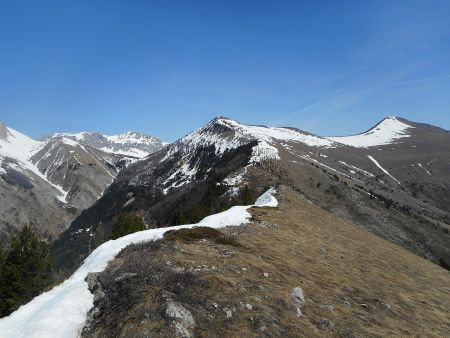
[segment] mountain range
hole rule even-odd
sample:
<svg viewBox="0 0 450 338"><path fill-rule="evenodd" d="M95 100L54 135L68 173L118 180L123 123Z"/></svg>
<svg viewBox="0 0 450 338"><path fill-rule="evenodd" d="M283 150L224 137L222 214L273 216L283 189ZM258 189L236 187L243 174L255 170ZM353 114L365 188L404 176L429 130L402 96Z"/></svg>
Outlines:
<svg viewBox="0 0 450 338"><path fill-rule="evenodd" d="M323 137L296 128L249 125L220 116L173 143L164 145L158 139L137 133L109 136L96 133L58 134L35 141L4 125L0 129L0 185L2 221L0 228L6 239L21 223L32 223L51 243L51 251L59 276L72 277L0 321L0 333L22 337L32 334L46 337L50 326L54 336L104 337L155 336L185 337L200 336L263 336L310 337L449 336L448 318L450 299L450 240L450 131L397 117L387 117L365 132L356 135ZM146 229L113 240L113 229L124 216L141 219Z"/></svg>
<svg viewBox="0 0 450 338"><path fill-rule="evenodd" d="M366 132L358 135L341 137L322 137L294 128L275 128L242 124L231 119L218 117L202 127L155 153L125 168L92 207L84 210L54 244L54 249L61 265L73 259L82 259L97 245L108 238L115 218L121 211L141 215L149 228L180 224L187 221L196 221L227 206L239 203L250 191L255 196L269 186L285 184L300 192L313 203L423 257L447 267L450 262L450 240L448 234L450 219L450 133L444 129L389 116Z"/></svg>
<svg viewBox="0 0 450 338"><path fill-rule="evenodd" d="M80 212L93 204L102 194L106 187L110 185L120 171L134 161L163 147L162 142L157 138L134 132L113 136L106 136L99 133L56 134L35 140L1 123L0 128L0 193L2 197L0 208L0 240L3 242L25 224L33 224L41 235L49 239L54 239L69 226L71 222Z"/></svg>

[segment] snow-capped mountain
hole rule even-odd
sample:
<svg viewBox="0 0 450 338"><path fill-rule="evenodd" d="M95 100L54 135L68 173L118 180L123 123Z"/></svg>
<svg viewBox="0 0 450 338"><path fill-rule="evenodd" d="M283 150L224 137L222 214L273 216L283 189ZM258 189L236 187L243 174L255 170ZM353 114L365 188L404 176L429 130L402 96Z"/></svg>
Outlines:
<svg viewBox="0 0 450 338"><path fill-rule="evenodd" d="M43 147L43 143L32 139L3 124L0 124L0 193L2 197L0 205L0 241L6 240L9 233L13 232L20 226L27 223L36 224L44 224L40 230L42 235L52 237L63 230L74 216L74 208L66 203L67 192L60 186L47 178L32 161L31 157Z"/></svg>
<svg viewBox="0 0 450 338"><path fill-rule="evenodd" d="M219 193L219 199L230 200L241 193L246 186L261 190L268 186L282 182L294 187L320 206L352 221L383 237L402 245L412 251L435 261L450 260L449 243L441 235L450 217L450 135L448 131L398 118L387 118L364 134L348 137L321 137L293 128L277 128L242 124L236 121L219 116L204 126L122 171L96 204L75 220L56 246L73 246L79 255L83 250L89 251L86 243L87 237L73 235L83 229L90 229L94 232L107 233L114 216L123 211L134 212L144 215L147 223L153 226L166 226L174 223L174 210L189 214L199 205L209 204L206 200Z"/></svg>
<svg viewBox="0 0 450 338"><path fill-rule="evenodd" d="M61 138L72 140L98 149L105 152L125 155L138 158L142 158L163 148L164 144L159 138L141 133L132 131L121 134L109 136L96 132L64 133L57 133L51 136L42 137L44 140L48 140L52 138Z"/></svg>
<svg viewBox="0 0 450 338"><path fill-rule="evenodd" d="M107 153L87 143L103 146L107 143L97 142L94 133L69 137L62 134L58 136L48 137L40 141L35 140L5 125L0 122L0 192L4 197L0 209L0 241L4 239L12 232L23 224L32 223L46 236L53 239L70 224L71 220L78 215L80 211L92 205L101 195L107 186L110 185L120 170L136 160L137 155L144 156L144 149L149 152L152 146L160 147L153 143L153 138L139 133L128 133L111 138L108 142L111 147ZM134 156L122 155L127 151ZM115 149L119 149L118 153L111 152ZM142 149L137 148L142 145Z"/></svg>

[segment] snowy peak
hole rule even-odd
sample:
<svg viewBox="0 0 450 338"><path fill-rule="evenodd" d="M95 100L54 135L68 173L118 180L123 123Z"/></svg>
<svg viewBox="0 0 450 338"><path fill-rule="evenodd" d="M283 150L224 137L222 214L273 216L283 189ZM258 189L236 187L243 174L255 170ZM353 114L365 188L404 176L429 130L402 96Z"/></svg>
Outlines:
<svg viewBox="0 0 450 338"><path fill-rule="evenodd" d="M142 158L163 148L163 145L160 139L138 132L131 131L117 135L106 135L96 132L64 133L57 133L52 136L43 138L47 140L53 138L62 138L82 143L109 153L116 153L139 158Z"/></svg>
<svg viewBox="0 0 450 338"><path fill-rule="evenodd" d="M9 131L7 127L4 123L0 122L0 140L4 140L5 139L10 135Z"/></svg>
<svg viewBox="0 0 450 338"><path fill-rule="evenodd" d="M246 154L249 164L254 164L269 160L280 160L280 149L286 150L290 143L308 147L328 148L334 145L333 141L306 133L295 129L249 125L243 124L231 119L220 116L215 118L202 127L189 134L170 145L161 152L160 164L169 163L166 176L163 180L164 194L172 188L181 187L193 181L208 177L212 164L213 159L218 162L228 153L238 151L238 147L245 152L250 148L250 154ZM145 177L140 177L136 182L142 181Z"/></svg>
<svg viewBox="0 0 450 338"><path fill-rule="evenodd" d="M350 136L328 137L328 139L345 145L364 148L385 145L394 143L403 138L410 137L410 130L414 127L401 121L396 117L389 117L385 118L372 128L364 133Z"/></svg>
<svg viewBox="0 0 450 338"><path fill-rule="evenodd" d="M289 128L260 126L243 124L231 119L219 116L211 121L203 127L197 130L178 141L177 143L202 144L214 144L216 147L216 153L222 153L227 149L233 149L240 145L248 143L252 141L258 141L260 145L267 145L272 146L276 143L283 141L290 142L302 143L308 146L321 147L332 147L334 142L328 139L317 136L298 130Z"/></svg>
<svg viewBox="0 0 450 338"><path fill-rule="evenodd" d="M9 157L16 159L22 162L27 162L34 152L38 150L44 144L41 142L33 139L13 129L6 126L5 124L1 123L0 126L0 156Z"/></svg>

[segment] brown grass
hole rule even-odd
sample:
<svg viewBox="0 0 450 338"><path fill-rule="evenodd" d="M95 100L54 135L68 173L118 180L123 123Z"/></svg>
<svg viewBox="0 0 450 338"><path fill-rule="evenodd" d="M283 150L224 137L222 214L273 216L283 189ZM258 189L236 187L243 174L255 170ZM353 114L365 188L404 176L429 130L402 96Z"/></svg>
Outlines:
<svg viewBox="0 0 450 338"><path fill-rule="evenodd" d="M166 232L164 235L164 239L168 241L180 241L186 243L190 243L201 240L206 239L214 242L218 244L229 245L237 245L236 237L232 233L226 234L216 229L209 227L199 226L188 229L171 230Z"/></svg>
<svg viewBox="0 0 450 338"><path fill-rule="evenodd" d="M202 305L184 304L193 314L196 319L196 328L193 334L197 337L255 337L266 336L289 337L450 337L450 273L442 268L325 211L302 199L299 194L287 188L280 188L278 197L281 206L277 209L265 208L255 208L251 210L254 220L237 238L238 246L224 246L210 240L178 241L175 249L160 254L175 265L195 269L206 285L200 292L203 299ZM294 303L289 295L292 288L298 286L303 289L307 304L301 317L297 317ZM322 309L320 305L331 305L335 308L332 312ZM225 308L233 310L232 318L226 318ZM332 322L332 327L323 327L324 318ZM158 332L163 336L170 336L171 331ZM133 324L133 329L139 331L139 325ZM251 311L245 307L247 303L252 305Z"/></svg>

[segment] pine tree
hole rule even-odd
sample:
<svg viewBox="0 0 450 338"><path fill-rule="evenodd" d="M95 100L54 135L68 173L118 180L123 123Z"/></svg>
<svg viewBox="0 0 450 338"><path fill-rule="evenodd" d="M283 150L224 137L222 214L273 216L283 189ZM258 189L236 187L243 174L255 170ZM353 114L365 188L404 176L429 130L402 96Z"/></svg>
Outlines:
<svg viewBox="0 0 450 338"><path fill-rule="evenodd" d="M23 304L29 301L40 293L52 283L51 268L51 261L48 244L37 237L31 226L24 226L18 237L12 237L9 248L3 251L0 255L0 316L2 317L9 314Z"/></svg>
<svg viewBox="0 0 450 338"><path fill-rule="evenodd" d="M127 213L121 213L116 217L112 231L111 238L114 239L139 231L145 230L146 228L141 217Z"/></svg>

